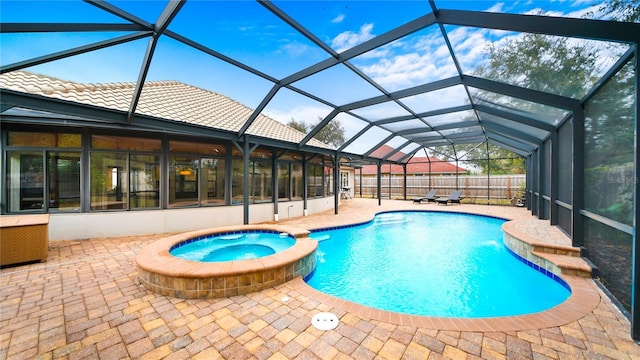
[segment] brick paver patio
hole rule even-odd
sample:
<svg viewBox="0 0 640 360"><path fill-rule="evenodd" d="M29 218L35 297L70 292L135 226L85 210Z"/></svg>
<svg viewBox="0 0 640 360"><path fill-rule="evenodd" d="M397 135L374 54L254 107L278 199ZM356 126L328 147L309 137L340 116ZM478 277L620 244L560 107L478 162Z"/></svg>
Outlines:
<svg viewBox="0 0 640 360"><path fill-rule="evenodd" d="M640 359L640 347L629 338L629 322L601 291L600 302L593 311L580 319L558 327L500 332L445 331L434 328L405 326L368 319L307 296L306 285L298 280L258 293L217 300L186 300L166 297L147 291L139 285L134 258L138 250L163 235L51 242L47 263L1 269L0 278L0 359L242 359L570 359ZM436 205L419 205L398 201L384 201L380 207L375 200L353 199L345 201L337 217L333 212L280 222L290 225L312 228L367 220L377 211L406 208L436 209ZM532 218L525 210L508 207L463 205L444 207L438 209L480 212L500 216ZM310 325L312 316L323 311L335 312L341 323L335 330L321 331ZM556 237L556 230L541 221L535 230Z"/></svg>

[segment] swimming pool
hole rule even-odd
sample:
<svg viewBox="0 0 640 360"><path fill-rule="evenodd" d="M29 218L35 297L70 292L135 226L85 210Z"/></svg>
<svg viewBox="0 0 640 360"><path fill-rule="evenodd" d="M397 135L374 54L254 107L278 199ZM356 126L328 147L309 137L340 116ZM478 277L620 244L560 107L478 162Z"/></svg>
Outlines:
<svg viewBox="0 0 640 360"><path fill-rule="evenodd" d="M218 262L253 259L271 255L289 248L295 244L295 239L289 234L263 230L254 230L250 231L236 231L228 233L213 234L188 240L177 244L171 247L170 251L171 255L184 259L196 261L209 262Z"/></svg>
<svg viewBox="0 0 640 360"><path fill-rule="evenodd" d="M420 212L395 212L379 214L368 224L312 232L311 238L319 241L317 266L315 272L306 280L311 287L333 296L383 310L425 316L470 318L507 316L537 313L553 307L565 301L571 294L568 286L557 276L542 273L529 266L503 245L501 226L505 220L477 215L418 211Z"/></svg>

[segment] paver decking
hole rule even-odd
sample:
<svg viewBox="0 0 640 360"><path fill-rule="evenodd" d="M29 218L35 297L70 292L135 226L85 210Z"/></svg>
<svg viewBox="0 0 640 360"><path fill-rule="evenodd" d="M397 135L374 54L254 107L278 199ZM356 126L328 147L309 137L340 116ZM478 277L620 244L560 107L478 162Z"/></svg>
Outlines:
<svg viewBox="0 0 640 360"><path fill-rule="evenodd" d="M303 281L294 281L256 293L223 299L183 300L151 293L139 285L134 257L141 248L167 234L149 236L50 242L47 263L1 269L0 274L0 359L223 359L566 359L640 359L640 347L630 339L628 321L590 279L585 281L601 295L596 307L581 318L562 325L516 331L464 331L442 330L435 326L400 325L392 319L385 321L374 319L356 309L337 307L325 299L312 297ZM314 228L369 220L375 212L396 209L424 209L470 211L512 218L533 219L526 210L509 207L466 205L446 207L385 200L379 207L376 200L352 199L343 202L338 216L332 212L279 222L288 225ZM334 331L320 331L311 326L311 317L321 311L331 311L339 317L341 323ZM557 236L557 230L544 222L536 222L535 230L540 237Z"/></svg>

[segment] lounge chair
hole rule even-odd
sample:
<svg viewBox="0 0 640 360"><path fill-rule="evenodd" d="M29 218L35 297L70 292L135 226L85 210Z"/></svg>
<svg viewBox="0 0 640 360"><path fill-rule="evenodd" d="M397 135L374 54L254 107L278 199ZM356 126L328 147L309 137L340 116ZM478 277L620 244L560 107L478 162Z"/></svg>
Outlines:
<svg viewBox="0 0 640 360"><path fill-rule="evenodd" d="M428 201L426 202L435 201L436 197L436 190L432 190L424 196L422 197L417 197L412 199L414 203L421 203L421 201L426 200Z"/></svg>
<svg viewBox="0 0 640 360"><path fill-rule="evenodd" d="M465 197L461 197L462 191L463 190L457 190L450 193L452 194L445 198L436 198L435 201L438 204L442 204L446 205L449 203L456 203L460 204L460 201Z"/></svg>

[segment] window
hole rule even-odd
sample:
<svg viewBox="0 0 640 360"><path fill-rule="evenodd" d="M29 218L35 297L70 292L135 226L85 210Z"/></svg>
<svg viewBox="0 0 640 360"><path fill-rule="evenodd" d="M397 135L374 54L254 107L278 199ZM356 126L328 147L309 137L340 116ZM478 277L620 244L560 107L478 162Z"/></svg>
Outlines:
<svg viewBox="0 0 640 360"><path fill-rule="evenodd" d="M323 168L321 163L308 163L307 168L307 181L308 191L307 196L310 198L319 197L323 196L323 192L322 171Z"/></svg>
<svg viewBox="0 0 640 360"><path fill-rule="evenodd" d="M160 158L161 140L150 138L141 138L106 135L92 135L91 139L90 168L90 210L118 210L160 208Z"/></svg>
<svg viewBox="0 0 640 360"><path fill-rule="evenodd" d="M130 194L130 208L160 208L160 203L159 189L160 187L160 170L159 157L155 155L130 155L130 185L131 189Z"/></svg>
<svg viewBox="0 0 640 360"><path fill-rule="evenodd" d="M224 157L227 152L227 145L215 143L204 143L176 140L169 140L169 147L169 189L169 207L177 207L207 205L225 205L225 162ZM186 154L176 154L180 152Z"/></svg>
<svg viewBox="0 0 640 360"><path fill-rule="evenodd" d="M193 206L198 204L199 199L198 194L199 187L198 182L199 158L187 156L169 156L169 207Z"/></svg>
<svg viewBox="0 0 640 360"><path fill-rule="evenodd" d="M302 200L303 198L304 185L303 182L303 169L302 164L298 163L292 163L291 166L291 200Z"/></svg>
<svg viewBox="0 0 640 360"><path fill-rule="evenodd" d="M340 184L341 188L349 188L349 173L347 172L340 172Z"/></svg>
<svg viewBox="0 0 640 360"><path fill-rule="evenodd" d="M262 202L268 202L272 201L273 195L272 163L271 161L256 161L251 161L250 168L250 195L251 201L255 203Z"/></svg>
<svg viewBox="0 0 640 360"><path fill-rule="evenodd" d="M285 201L290 200L290 186L291 188L290 179L290 168L289 163L278 163L277 167L278 175L278 199Z"/></svg>
<svg viewBox="0 0 640 360"><path fill-rule="evenodd" d="M8 152L8 165L7 170L9 199L9 210L13 212L35 210L41 210L45 208L44 187L44 164L43 160L44 154L42 151L14 151Z"/></svg>
<svg viewBox="0 0 640 360"><path fill-rule="evenodd" d="M8 138L8 145L11 146L46 147L53 148L81 148L81 134L63 133L26 132L10 131Z"/></svg>
<svg viewBox="0 0 640 360"><path fill-rule="evenodd" d="M129 137L106 135L92 135L91 139L92 145L92 149L103 150L121 150L144 151L150 152L151 151L156 152L161 150L161 143L160 139L146 138Z"/></svg>
<svg viewBox="0 0 640 360"><path fill-rule="evenodd" d="M249 167L249 203L269 202L273 200L272 160L250 160ZM236 158L233 162L233 185L232 190L233 194L232 201L233 204L242 204L244 201L244 171L243 160Z"/></svg>
<svg viewBox="0 0 640 360"><path fill-rule="evenodd" d="M50 152L47 157L48 167L48 176L49 182L48 186L49 200L49 210L62 212L65 211L80 211L81 207L80 174L81 174L80 161L80 152Z"/></svg>
<svg viewBox="0 0 640 360"><path fill-rule="evenodd" d="M205 158L200 159L201 167L201 203L207 205L224 205L225 201L225 162L223 159Z"/></svg>
<svg viewBox="0 0 640 360"><path fill-rule="evenodd" d="M333 167L329 166L324 166L324 192L325 196L333 195L334 193L334 182L333 171Z"/></svg>
<svg viewBox="0 0 640 360"><path fill-rule="evenodd" d="M81 134L49 132L35 132L9 131L7 139L7 204L8 212L80 211L80 163L82 138ZM64 148L64 153L58 150Z"/></svg>
<svg viewBox="0 0 640 360"><path fill-rule="evenodd" d="M107 153L97 152L90 155L90 177L91 181L90 186L91 201L90 210L104 210L127 209L128 204L127 159L127 153Z"/></svg>

